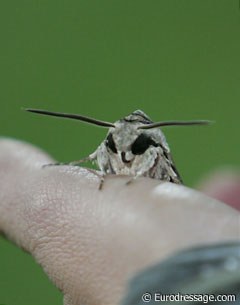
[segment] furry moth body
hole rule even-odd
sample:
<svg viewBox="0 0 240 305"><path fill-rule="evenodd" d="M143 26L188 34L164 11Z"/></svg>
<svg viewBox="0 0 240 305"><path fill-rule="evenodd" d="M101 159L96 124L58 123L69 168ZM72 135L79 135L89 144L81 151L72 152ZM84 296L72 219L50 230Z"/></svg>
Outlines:
<svg viewBox="0 0 240 305"><path fill-rule="evenodd" d="M25 109L28 111L40 114L68 118L80 120L92 124L109 128L107 135L103 142L99 145L95 152L88 156L85 160L95 161L100 169L102 175L109 174L124 175L128 175L134 178L142 176L171 182L181 184L182 180L177 170L171 155L170 150L163 133L159 127L177 125L204 125L209 124L209 121L199 120L201 121L185 121L187 122L178 121L160 122L154 123L145 113L140 110L135 111L129 115L113 123L106 122L79 115L53 112L35 109ZM80 160L69 164L79 164L82 160Z"/></svg>

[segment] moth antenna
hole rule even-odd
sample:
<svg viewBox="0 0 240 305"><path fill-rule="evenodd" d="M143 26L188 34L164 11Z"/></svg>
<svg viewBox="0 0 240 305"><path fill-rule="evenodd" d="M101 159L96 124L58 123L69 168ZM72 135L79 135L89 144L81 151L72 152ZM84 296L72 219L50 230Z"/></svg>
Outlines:
<svg viewBox="0 0 240 305"><path fill-rule="evenodd" d="M173 121L157 122L149 124L143 125L144 126L139 126L138 129L150 129L159 127L170 126L185 126L202 125L208 125L214 122L207 120L196 120L194 121Z"/></svg>
<svg viewBox="0 0 240 305"><path fill-rule="evenodd" d="M85 122L96 125L104 127L114 127L116 126L112 123L98 120L88 117L80 115L75 114L63 113L53 112L45 110L35 109L27 108L23 110L25 110L29 112L45 115L67 118L79 120Z"/></svg>

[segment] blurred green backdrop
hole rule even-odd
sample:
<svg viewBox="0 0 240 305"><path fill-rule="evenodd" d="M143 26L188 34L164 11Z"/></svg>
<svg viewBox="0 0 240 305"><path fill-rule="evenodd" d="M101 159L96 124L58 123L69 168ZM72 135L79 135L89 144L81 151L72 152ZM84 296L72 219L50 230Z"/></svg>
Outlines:
<svg viewBox="0 0 240 305"><path fill-rule="evenodd" d="M89 0L14 0L0 2L0 28L1 36L0 58L1 62L0 77L0 100L1 106L0 119L1 135L28 141L46 150L58 160L67 161L78 159L91 153L105 136L106 130L76 122L37 116L20 111L21 107L33 107L65 112L79 113L105 120L114 121L137 109L142 109L154 120L195 119L208 119L215 120L216 124L210 127L174 128L164 129L178 168L186 184L192 187L203 174L219 166L226 165L239 166L239 160L240 64L240 13L238 0L161 0L149 1L135 0L131 1ZM8 242L0 238L0 304L15 305L62 304L62 296L52 284L31 257Z"/></svg>

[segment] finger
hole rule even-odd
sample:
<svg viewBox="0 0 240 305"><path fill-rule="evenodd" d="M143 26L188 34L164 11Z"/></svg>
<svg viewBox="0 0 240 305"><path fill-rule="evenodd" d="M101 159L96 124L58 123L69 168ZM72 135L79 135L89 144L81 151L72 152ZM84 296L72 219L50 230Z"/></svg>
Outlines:
<svg viewBox="0 0 240 305"><path fill-rule="evenodd" d="M129 278L137 271L164 258L176 250L189 246L239 238L239 214L229 207L190 189L170 183L162 183L156 180L142 178L127 186L128 177L106 177L102 191L98 191L99 177L84 169L70 166L48 167L42 169L42 165L53 161L45 154L33 147L16 141L2 140L0 144L0 229L16 243L34 255L49 276L65 295L66 303L71 304L117 304L125 290Z"/></svg>
<svg viewBox="0 0 240 305"><path fill-rule="evenodd" d="M212 197L224 202L237 209L240 210L240 173L231 169L224 169L222 170L218 170L207 176L205 180L201 182L198 188L204 193Z"/></svg>

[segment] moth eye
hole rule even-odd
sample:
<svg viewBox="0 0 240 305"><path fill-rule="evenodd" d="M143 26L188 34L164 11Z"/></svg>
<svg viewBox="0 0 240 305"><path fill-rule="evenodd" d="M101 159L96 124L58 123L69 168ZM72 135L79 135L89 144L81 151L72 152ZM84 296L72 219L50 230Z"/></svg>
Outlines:
<svg viewBox="0 0 240 305"><path fill-rule="evenodd" d="M107 136L106 142L106 146L110 148L112 151L112 152L117 153L117 151L115 143L113 139L113 137L111 133Z"/></svg>
<svg viewBox="0 0 240 305"><path fill-rule="evenodd" d="M140 134L136 140L133 143L131 147L131 150L134 155L140 155L144 153L151 145L155 147L159 145L155 142L148 136L144 134Z"/></svg>

